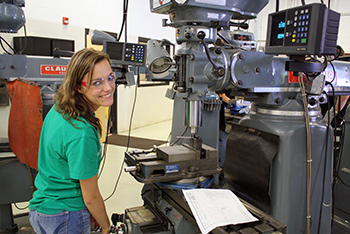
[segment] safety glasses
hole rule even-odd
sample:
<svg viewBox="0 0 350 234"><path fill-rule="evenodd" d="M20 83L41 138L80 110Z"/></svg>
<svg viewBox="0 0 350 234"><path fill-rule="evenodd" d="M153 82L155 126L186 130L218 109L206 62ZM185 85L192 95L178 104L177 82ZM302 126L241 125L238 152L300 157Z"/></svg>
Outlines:
<svg viewBox="0 0 350 234"><path fill-rule="evenodd" d="M93 79L89 88L92 89L96 90L101 89L103 88L106 82L111 86L116 84L115 83L116 77L114 72L111 72L109 76L106 78L101 78ZM88 87L88 82L84 81L82 81L81 84L82 85L86 87Z"/></svg>

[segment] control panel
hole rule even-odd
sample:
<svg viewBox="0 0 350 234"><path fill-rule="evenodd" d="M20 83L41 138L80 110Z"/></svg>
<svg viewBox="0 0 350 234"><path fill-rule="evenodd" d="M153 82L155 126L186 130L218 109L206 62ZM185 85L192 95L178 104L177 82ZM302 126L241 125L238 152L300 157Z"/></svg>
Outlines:
<svg viewBox="0 0 350 234"><path fill-rule="evenodd" d="M147 45L145 44L126 43L120 42L109 41L105 41L103 45L103 51L108 54L113 64L125 65L144 66L145 66L146 54L146 49Z"/></svg>
<svg viewBox="0 0 350 234"><path fill-rule="evenodd" d="M273 54L302 55L334 55L336 50L338 30L340 18L340 14L329 9L323 4L314 3L314 4L305 5L270 14L268 24L268 30L266 44L266 53Z"/></svg>

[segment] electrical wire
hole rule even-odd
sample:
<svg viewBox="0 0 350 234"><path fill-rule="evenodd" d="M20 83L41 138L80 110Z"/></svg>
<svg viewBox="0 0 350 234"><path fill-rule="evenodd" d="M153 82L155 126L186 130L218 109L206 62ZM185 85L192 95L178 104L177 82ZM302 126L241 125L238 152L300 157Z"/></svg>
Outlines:
<svg viewBox="0 0 350 234"><path fill-rule="evenodd" d="M123 5L123 16L121 28L118 36L117 41L120 41L121 36L123 32L124 29L125 37L125 42L127 42L127 28L126 30L127 24L127 18L128 4L128 0L124 0Z"/></svg>
<svg viewBox="0 0 350 234"><path fill-rule="evenodd" d="M172 146L176 144L181 140L184 139L181 137L183 137L189 128L188 126L187 126L181 136L172 144L169 145Z"/></svg>
<svg viewBox="0 0 350 234"><path fill-rule="evenodd" d="M302 5L304 6L305 4L305 0L301 0Z"/></svg>
<svg viewBox="0 0 350 234"><path fill-rule="evenodd" d="M322 213L324 201L325 185L327 165L328 151L328 146L330 123L330 116L329 114L327 115L328 119L327 124L325 144L324 164L323 173L323 177L322 182L323 180L322 186L322 190L321 199L319 216L318 229L317 233L319 233L321 228L321 223ZM330 108L330 104L331 103L327 102L328 107L328 111ZM324 92L327 97L327 101L328 99L329 101L328 94ZM334 93L334 90L333 91Z"/></svg>
<svg viewBox="0 0 350 234"><path fill-rule="evenodd" d="M279 10L279 0L276 0L276 12L280 11Z"/></svg>
<svg viewBox="0 0 350 234"><path fill-rule="evenodd" d="M127 147L125 151L126 153L129 149L130 137L131 133L131 129L134 112L136 104L137 93L137 89L138 87L139 86L135 85L135 92L133 104L130 118L129 127L127 142ZM125 159L125 153L122 161L120 170L114 187L112 193L106 198L103 200L105 201L109 200L115 193L121 177L124 165ZM139 67L137 67L138 69L138 73L139 71Z"/></svg>
<svg viewBox="0 0 350 234"><path fill-rule="evenodd" d="M26 26L25 23L23 27L25 36L24 41L24 45L22 49L18 52L18 54L22 54L25 49L26 49L27 45L27 33Z"/></svg>
<svg viewBox="0 0 350 234"><path fill-rule="evenodd" d="M8 158L10 159L1 160L0 162L0 166L5 164L8 163L15 161L18 161L18 158Z"/></svg>
<svg viewBox="0 0 350 234"><path fill-rule="evenodd" d="M25 210L30 206L28 205L26 206L22 208L23 207L18 207L18 206L15 202L14 205L18 210Z"/></svg>
<svg viewBox="0 0 350 234"><path fill-rule="evenodd" d="M121 36L124 29L125 38L125 42L127 42L127 18L128 6L129 2L128 0L124 0L123 3L123 18L121 28L118 36L117 41L120 41ZM135 106L137 94L137 85L135 85L135 95L132 110L130 120L129 130L127 143L127 147L125 152L127 152L129 148L130 139L131 127L133 117ZM124 153L123 161L122 161L120 170L114 187L112 193L103 201L107 201L108 200L114 195L120 180L124 165L125 155ZM136 68L139 70L139 67Z"/></svg>
<svg viewBox="0 0 350 234"><path fill-rule="evenodd" d="M217 33L218 37L220 37L223 41L224 46L228 46L232 48L233 49L237 49L241 50L250 51L250 50L243 47L242 47L235 45L231 44L228 40L219 33Z"/></svg>
<svg viewBox="0 0 350 234"><path fill-rule="evenodd" d="M331 222L332 222L331 226L333 225L334 215L334 190L335 186L334 173L333 171L332 191L331 192L332 200L331 205L332 203L332 209L331 207L332 213L332 217ZM331 86L333 98L334 96L335 97L335 92L334 87L331 82L326 82L326 86L327 85ZM333 166L334 164L334 158L336 154L336 151L334 145L334 141L333 143ZM327 126L330 126L331 122L330 116L330 112L328 115ZM330 103L328 100L328 109L329 113L331 110ZM335 98L333 100L333 106L335 106L335 102L336 102ZM333 129L333 136L335 136L335 129ZM329 101L328 94L327 96L327 97ZM333 110L335 109L334 107ZM335 142L335 137L334 140ZM335 113L334 114L335 116ZM334 169L333 170L334 172ZM320 227L319 228L320 230Z"/></svg>
<svg viewBox="0 0 350 234"><path fill-rule="evenodd" d="M2 41L6 42L4 43L9 46L12 51L16 53L14 49L10 46L2 36L0 36L0 45L4 51L6 53L10 55L12 55L12 53L8 52L4 46L2 42Z"/></svg>
<svg viewBox="0 0 350 234"><path fill-rule="evenodd" d="M332 82L336 79L337 75L335 68L332 62L333 61L329 61L330 64L333 70L333 75L334 73L332 80L331 79L330 83L334 83Z"/></svg>
<svg viewBox="0 0 350 234"><path fill-rule="evenodd" d="M337 170L337 175L336 175L339 180L344 186L349 187L350 187L350 185L345 182L340 176L339 171L340 173L340 167L343 154L342 155L343 151L344 141L345 136L346 126L344 123L342 126L342 132L341 143L339 151L340 153L338 157L337 163L337 167L336 172Z"/></svg>
<svg viewBox="0 0 350 234"><path fill-rule="evenodd" d="M172 132L171 130L166 140L167 144L168 143L170 142L170 138L172 134Z"/></svg>
<svg viewBox="0 0 350 234"><path fill-rule="evenodd" d="M108 133L109 131L111 119L111 108L110 106L108 112L107 127L106 132L106 136L103 148L102 159L101 157L102 165L100 168L97 178L99 179L101 175L105 165L106 159L107 148L109 135Z"/></svg>
<svg viewBox="0 0 350 234"><path fill-rule="evenodd" d="M206 43L204 37L201 41L204 47L205 51L206 54L209 61L213 66L216 70L217 66L210 56L208 47Z"/></svg>
<svg viewBox="0 0 350 234"><path fill-rule="evenodd" d="M308 105L306 97L305 87L303 81L303 73L300 72L298 78L300 89L302 93L303 102L304 106L305 118L306 133L307 143L307 191L307 204L306 225L306 234L310 234L311 220L311 165L312 161L311 154L311 137L310 122L308 110Z"/></svg>

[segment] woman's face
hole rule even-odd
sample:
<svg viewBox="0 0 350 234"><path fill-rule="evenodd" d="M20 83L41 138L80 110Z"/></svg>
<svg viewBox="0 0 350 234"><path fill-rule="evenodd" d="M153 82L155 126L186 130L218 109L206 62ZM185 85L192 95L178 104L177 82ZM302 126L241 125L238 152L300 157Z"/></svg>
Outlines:
<svg viewBox="0 0 350 234"><path fill-rule="evenodd" d="M108 61L105 59L95 64L91 79L91 84L88 83L88 74L85 75L81 86L78 90L86 97L93 106L93 111L95 111L101 106L107 107L113 105L113 96L115 89L115 76Z"/></svg>

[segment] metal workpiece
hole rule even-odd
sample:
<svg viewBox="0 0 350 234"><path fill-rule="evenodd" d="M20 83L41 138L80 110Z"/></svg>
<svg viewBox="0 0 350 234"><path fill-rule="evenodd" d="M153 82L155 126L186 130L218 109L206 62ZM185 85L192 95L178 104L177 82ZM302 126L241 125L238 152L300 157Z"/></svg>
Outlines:
<svg viewBox="0 0 350 234"><path fill-rule="evenodd" d="M186 178L195 178L201 176L206 176L218 174L222 171L216 165L217 150L213 148L203 144L200 150L198 150L187 144L177 145L166 147L159 147L151 153L145 153L125 152L125 161L128 166L128 171L139 181L147 184L150 183L154 183L180 180ZM194 145L198 148L198 143Z"/></svg>

